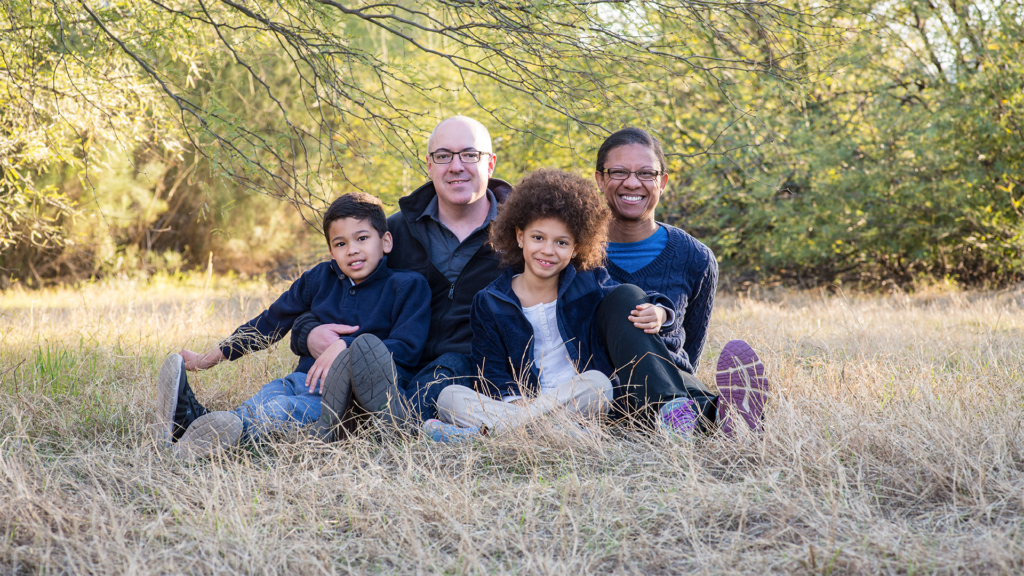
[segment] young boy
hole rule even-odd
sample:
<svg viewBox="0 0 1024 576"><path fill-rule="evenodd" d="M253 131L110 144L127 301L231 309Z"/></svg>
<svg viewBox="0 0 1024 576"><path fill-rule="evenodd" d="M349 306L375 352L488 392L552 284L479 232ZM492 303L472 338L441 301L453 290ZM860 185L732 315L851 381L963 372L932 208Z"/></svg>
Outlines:
<svg viewBox="0 0 1024 576"><path fill-rule="evenodd" d="M380 200L365 193L348 193L333 201L324 216L323 227L331 258L301 275L269 308L237 329L229 338L202 355L188 350L169 356L159 371L157 397L157 436L171 443L173 453L186 456L204 455L236 444L243 438L252 440L267 430L303 425L319 420L316 431L325 441L331 438L348 405L353 372L360 378L379 378L394 365L401 372L415 367L426 342L430 317L430 292L426 279L418 273L388 270L385 255L392 250L392 240ZM199 404L187 380L185 371L205 370L225 360L234 360L249 352L265 348L281 339L291 328L296 317L311 311L324 323L346 324L355 331L342 337L317 359L303 355L293 373L267 384L241 406L232 411L209 412Z"/></svg>

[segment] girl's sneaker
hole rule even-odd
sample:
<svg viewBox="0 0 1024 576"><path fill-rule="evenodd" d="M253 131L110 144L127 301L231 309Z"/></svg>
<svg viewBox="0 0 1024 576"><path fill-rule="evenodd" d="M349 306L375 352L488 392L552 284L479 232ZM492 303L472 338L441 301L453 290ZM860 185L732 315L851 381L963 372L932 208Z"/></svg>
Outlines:
<svg viewBox="0 0 1024 576"><path fill-rule="evenodd" d="M763 425L764 406L769 392L769 381L765 374L764 366L758 356L746 342L741 340L732 340L725 345L717 366L716 383L720 394L717 411L717 419L722 432L729 437L735 437L741 425L755 432L761 432Z"/></svg>
<svg viewBox="0 0 1024 576"><path fill-rule="evenodd" d="M659 422L662 428L668 431L670 435L676 435L688 439L692 438L697 424L698 410L696 403L692 399L685 397L680 397L663 404L659 411Z"/></svg>
<svg viewBox="0 0 1024 576"><path fill-rule="evenodd" d="M449 442L462 442L471 440L482 437L484 434L479 427L475 427L461 428L455 425L445 423L437 419L431 419L423 422L422 429L430 439L436 442L448 443Z"/></svg>

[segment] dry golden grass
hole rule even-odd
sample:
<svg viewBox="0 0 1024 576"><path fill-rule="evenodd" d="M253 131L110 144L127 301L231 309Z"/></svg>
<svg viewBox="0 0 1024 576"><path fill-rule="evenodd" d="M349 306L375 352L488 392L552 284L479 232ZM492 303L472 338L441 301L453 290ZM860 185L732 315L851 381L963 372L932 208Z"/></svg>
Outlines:
<svg viewBox="0 0 1024 576"><path fill-rule="evenodd" d="M763 438L739 443L714 437L692 444L618 431L584 443L558 437L490 439L461 447L370 436L328 446L292 437L267 446L243 448L211 461L186 465L157 450L147 436L157 368L165 355L182 347L205 348L263 307L280 289L215 281L207 288L201 277L193 282L114 283L61 291L0 294L0 573L541 573L895 573L1020 572L1024 567L1022 529L1024 482L1021 425L1024 402L1023 294L1016 292L845 298L818 292L720 298L700 376L709 383L718 351L729 338L745 338L761 353L776 386ZM193 377L200 399L217 408L232 407L270 378L286 373L295 361L285 345Z"/></svg>

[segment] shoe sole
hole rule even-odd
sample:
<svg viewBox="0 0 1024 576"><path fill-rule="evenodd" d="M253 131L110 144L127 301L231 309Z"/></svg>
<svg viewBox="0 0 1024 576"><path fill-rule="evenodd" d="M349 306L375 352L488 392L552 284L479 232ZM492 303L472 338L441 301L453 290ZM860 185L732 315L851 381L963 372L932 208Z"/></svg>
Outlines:
<svg viewBox="0 0 1024 576"><path fill-rule="evenodd" d="M154 424L154 429L157 439L169 444L173 435L174 417L175 409L177 405L179 384L184 359L177 353L170 355L163 363L158 374L157 387L156 420Z"/></svg>
<svg viewBox="0 0 1024 576"><path fill-rule="evenodd" d="M210 456L238 444L240 439L243 428L242 420L232 412L220 411L209 413L196 419L179 440L171 449L175 456L189 460Z"/></svg>
<svg viewBox="0 0 1024 576"><path fill-rule="evenodd" d="M738 423L733 419L736 414L742 418L748 428L756 433L762 430L764 407L769 390L769 382L764 373L764 365L750 346L744 340L733 340L726 344L719 359L716 375L716 383L720 394L717 412L717 416L721 430L729 437L734 437L738 430Z"/></svg>
<svg viewBox="0 0 1024 576"><path fill-rule="evenodd" d="M376 336L365 334L353 341L351 356L351 371L352 393L358 403L369 412L378 415L396 425L405 425L408 416L400 403L403 397L395 382L397 376L390 351L386 347ZM393 399L398 401L399 406L390 405Z"/></svg>
<svg viewBox="0 0 1024 576"><path fill-rule="evenodd" d="M330 442L337 438L336 432L342 421L348 407L352 390L351 375L350 349L345 349L336 358L328 372L328 376L323 383L320 419L313 425L313 434L325 442Z"/></svg>

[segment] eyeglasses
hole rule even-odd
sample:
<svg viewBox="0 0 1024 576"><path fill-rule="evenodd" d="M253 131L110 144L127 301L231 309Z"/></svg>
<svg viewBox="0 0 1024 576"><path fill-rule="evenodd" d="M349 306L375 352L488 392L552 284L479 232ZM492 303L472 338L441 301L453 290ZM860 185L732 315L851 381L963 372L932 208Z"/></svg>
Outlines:
<svg viewBox="0 0 1024 576"><path fill-rule="evenodd" d="M600 172L605 174L610 178L614 180L625 180L629 178L631 174L635 174L639 181L653 181L663 172L652 170L645 170L631 171L623 169L610 169L608 170L603 170Z"/></svg>
<svg viewBox="0 0 1024 576"><path fill-rule="evenodd" d="M454 152L443 149L428 154L435 164L449 164L457 154L463 163L477 163L481 161L484 156L491 155L489 152L482 152L474 150L463 150L458 152Z"/></svg>

